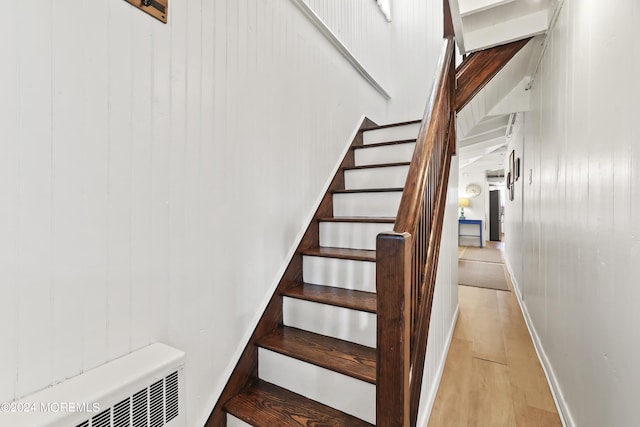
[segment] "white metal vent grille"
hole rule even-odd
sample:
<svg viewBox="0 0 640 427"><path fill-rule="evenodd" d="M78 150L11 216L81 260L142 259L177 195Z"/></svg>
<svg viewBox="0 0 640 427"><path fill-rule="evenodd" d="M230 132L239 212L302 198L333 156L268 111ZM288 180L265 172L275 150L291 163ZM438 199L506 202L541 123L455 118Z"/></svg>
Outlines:
<svg viewBox="0 0 640 427"><path fill-rule="evenodd" d="M131 412L130 398L127 398L114 406L113 411L113 427L126 427L130 425L130 410Z"/></svg>
<svg viewBox="0 0 640 427"><path fill-rule="evenodd" d="M178 370L166 377L141 390L91 418L77 425L77 427L162 427L179 415Z"/></svg>
<svg viewBox="0 0 640 427"><path fill-rule="evenodd" d="M147 389L145 389L140 391L133 395L133 427L146 427L148 415L147 414Z"/></svg>
<svg viewBox="0 0 640 427"><path fill-rule="evenodd" d="M178 384L178 372L176 371L165 378L166 400L165 410L166 414L166 421L167 423L177 417L179 413Z"/></svg>
<svg viewBox="0 0 640 427"><path fill-rule="evenodd" d="M151 385L150 390L150 427L161 427L164 423L164 417L163 408L164 404L163 387L163 380L161 380Z"/></svg>
<svg viewBox="0 0 640 427"><path fill-rule="evenodd" d="M112 410L108 409L104 411L95 416L91 419L91 426L94 427L110 427L111 411Z"/></svg>

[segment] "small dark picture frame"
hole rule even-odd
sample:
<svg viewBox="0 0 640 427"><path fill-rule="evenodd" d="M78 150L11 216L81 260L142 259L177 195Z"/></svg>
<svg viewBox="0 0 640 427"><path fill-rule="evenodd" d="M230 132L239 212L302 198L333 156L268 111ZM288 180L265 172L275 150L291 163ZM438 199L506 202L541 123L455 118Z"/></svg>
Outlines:
<svg viewBox="0 0 640 427"><path fill-rule="evenodd" d="M521 161L518 157L515 163L515 180L513 181L517 181L520 177L521 175L520 173L521 169L520 167Z"/></svg>
<svg viewBox="0 0 640 427"><path fill-rule="evenodd" d="M507 187L509 191L509 200L512 201L514 200L515 192L515 176L516 172L515 170L516 166L515 157L515 152L516 151L512 150L509 157L509 171L507 175Z"/></svg>

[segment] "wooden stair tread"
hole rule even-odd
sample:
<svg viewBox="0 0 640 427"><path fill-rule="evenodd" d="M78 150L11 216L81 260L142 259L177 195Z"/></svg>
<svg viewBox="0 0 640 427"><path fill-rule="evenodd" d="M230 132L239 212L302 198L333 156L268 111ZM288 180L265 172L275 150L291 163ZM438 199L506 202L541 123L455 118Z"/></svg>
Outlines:
<svg viewBox="0 0 640 427"><path fill-rule="evenodd" d="M402 192L404 188L400 187L393 187L391 188L378 188L356 189L339 189L331 191L334 193L367 193L390 192Z"/></svg>
<svg viewBox="0 0 640 427"><path fill-rule="evenodd" d="M376 250L349 249L345 248L323 247L316 247L314 248L309 248L300 252L304 255L324 257L346 259L364 261L369 261L376 262Z"/></svg>
<svg viewBox="0 0 640 427"><path fill-rule="evenodd" d="M376 349L346 341L298 329L284 326L258 340L258 346L288 356L373 384L376 384Z"/></svg>
<svg viewBox="0 0 640 427"><path fill-rule="evenodd" d="M349 167L344 168L345 171L352 170L372 169L377 168L393 167L404 166L409 166L411 162L398 162L394 163L390 163L376 164L357 166Z"/></svg>
<svg viewBox="0 0 640 427"><path fill-rule="evenodd" d="M373 313L376 313L377 303L376 294L372 293L329 286L324 286L304 283L288 289L282 293L282 295L294 298L316 302L341 307Z"/></svg>
<svg viewBox="0 0 640 427"><path fill-rule="evenodd" d="M256 427L271 427L275 426L290 427L326 426L347 427L372 427L372 425L364 421L290 391L258 379L252 386L245 389L227 402L223 407L227 412L239 419Z"/></svg>
<svg viewBox="0 0 640 427"><path fill-rule="evenodd" d="M360 149L378 147L392 145L397 145L401 144L414 143L416 142L416 138L411 139L384 142L367 144L354 146L350 147L355 150Z"/></svg>
<svg viewBox="0 0 640 427"><path fill-rule="evenodd" d="M395 217L388 217L384 218L380 217L325 217L317 219L320 222L341 222L364 223L387 223L394 224L396 219Z"/></svg>

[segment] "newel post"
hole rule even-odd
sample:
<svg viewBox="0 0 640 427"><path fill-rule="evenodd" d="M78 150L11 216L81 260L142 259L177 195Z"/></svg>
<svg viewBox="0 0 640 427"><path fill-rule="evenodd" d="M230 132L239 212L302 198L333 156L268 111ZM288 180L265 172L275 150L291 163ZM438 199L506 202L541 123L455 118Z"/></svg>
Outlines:
<svg viewBox="0 0 640 427"><path fill-rule="evenodd" d="M382 427L410 427L410 386L409 382L410 364L410 330L411 282L411 236L407 233L386 232L377 235L376 260L377 324L377 377L376 400L376 425Z"/></svg>

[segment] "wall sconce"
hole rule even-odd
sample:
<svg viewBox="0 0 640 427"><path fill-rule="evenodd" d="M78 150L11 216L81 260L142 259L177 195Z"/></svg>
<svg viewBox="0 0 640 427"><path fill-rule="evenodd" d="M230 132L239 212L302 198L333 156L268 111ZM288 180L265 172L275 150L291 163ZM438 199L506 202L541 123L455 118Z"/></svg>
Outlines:
<svg viewBox="0 0 640 427"><path fill-rule="evenodd" d="M461 209L460 215L459 219L463 220L466 219L464 215L464 208L467 207L467 208L470 207L470 199L468 198L459 198L459 202L458 205Z"/></svg>

